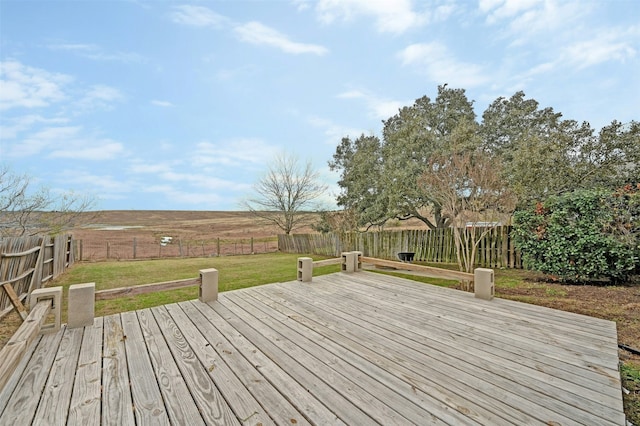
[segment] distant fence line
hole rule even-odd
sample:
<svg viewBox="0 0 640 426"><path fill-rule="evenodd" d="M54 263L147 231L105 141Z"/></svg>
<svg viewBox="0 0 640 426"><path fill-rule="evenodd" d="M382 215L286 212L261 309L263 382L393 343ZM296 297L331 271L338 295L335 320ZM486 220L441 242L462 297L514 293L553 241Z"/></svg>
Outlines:
<svg viewBox="0 0 640 426"><path fill-rule="evenodd" d="M78 261L99 260L122 260L168 258L221 256L251 254L277 252L278 244L275 238L266 239L242 238L235 239L223 238L218 238L207 240L190 240L175 238L169 243L163 244L157 242L145 241L134 237L129 241L104 239L76 240L76 257Z"/></svg>
<svg viewBox="0 0 640 426"><path fill-rule="evenodd" d="M299 234L278 236L278 247L281 252L315 254L335 257L346 251L361 251L364 256L386 259L397 259L397 252L415 252L415 261L451 263L456 263L456 252L453 231L452 227L433 230L405 230L356 233ZM520 254L516 249L510 236L511 227L502 226L491 229L479 242L476 258L476 266L494 268L522 268L522 262Z"/></svg>
<svg viewBox="0 0 640 426"><path fill-rule="evenodd" d="M75 262L72 247L72 239L70 235L62 235L54 237L46 236L14 237L0 238L0 295L0 319L13 309L13 308L6 286L10 286L22 302L34 290L43 287L45 283L57 277Z"/></svg>

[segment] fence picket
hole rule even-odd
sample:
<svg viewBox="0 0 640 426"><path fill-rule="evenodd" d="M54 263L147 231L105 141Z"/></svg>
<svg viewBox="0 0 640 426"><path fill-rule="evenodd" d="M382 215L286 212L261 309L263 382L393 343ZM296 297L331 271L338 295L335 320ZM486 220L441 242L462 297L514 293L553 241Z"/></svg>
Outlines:
<svg viewBox="0 0 640 426"><path fill-rule="evenodd" d="M380 231L360 233L352 232L341 233L278 235L278 250L282 252L315 254L336 257L345 251L357 250L363 252L363 256L387 259L396 259L399 251L408 251L416 253L414 259L421 261L439 263L455 263L457 259L453 228L439 228L435 230L420 230ZM476 266L494 268L499 267L522 268L520 254L514 247L510 235L510 227L503 226L492 229L481 238L477 247ZM479 238L482 230L476 229L464 231L474 231Z"/></svg>

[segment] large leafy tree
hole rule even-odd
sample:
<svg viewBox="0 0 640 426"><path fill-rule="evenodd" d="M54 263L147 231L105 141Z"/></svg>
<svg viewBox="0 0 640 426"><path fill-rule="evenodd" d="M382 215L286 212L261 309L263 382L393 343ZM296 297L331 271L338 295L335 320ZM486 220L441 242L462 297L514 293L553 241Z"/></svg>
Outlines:
<svg viewBox="0 0 640 426"><path fill-rule="evenodd" d="M384 181L383 168L381 153L381 143L378 137L363 135L354 140L345 136L337 148L332 161L328 162L331 170L340 172L340 178L338 182L341 191L337 198L337 204L355 216L354 226L382 226L388 218L387 214L388 208L385 198L381 195Z"/></svg>
<svg viewBox="0 0 640 426"><path fill-rule="evenodd" d="M533 99L525 99L525 95L521 90L508 99L501 97L495 100L483 113L482 132L485 149L501 160L503 166L503 180L517 195L522 206L533 200L542 200L550 195L565 192L574 188L577 172L576 166L578 159L576 155L580 146L592 138L593 132L587 123L579 124L575 121L562 119L562 115L551 108L540 108L538 102Z"/></svg>
<svg viewBox="0 0 640 426"><path fill-rule="evenodd" d="M418 180L433 156L449 153L454 142L459 149L474 149L477 138L464 138L460 135L472 135L476 133L475 114L473 110L473 102L468 100L463 89L451 89L444 85L438 87L438 95L433 101L427 96L417 99L412 106L402 108L398 113L384 122L383 134L384 142L382 150L384 169L383 193L389 206L388 215L399 219L419 218L431 229L448 226L448 217L442 214L441 204L432 195L419 187Z"/></svg>
<svg viewBox="0 0 640 426"><path fill-rule="evenodd" d="M601 129L597 136L583 139L582 143L577 150L576 179L581 188L589 188L598 187L610 189L615 189L625 184L640 182L640 122L634 121L624 124L616 120Z"/></svg>
<svg viewBox="0 0 640 426"><path fill-rule="evenodd" d="M624 124L614 121L597 133L585 122L565 119L550 107L542 108L536 100L527 98L521 91L508 98L500 97L490 104L483 114L481 123L477 123L472 101L468 101L464 89L451 89L444 85L438 87L438 96L433 100L426 96L417 99L413 105L401 108L397 113L384 122L382 141L372 136L362 137L354 141L345 138L337 149L330 167L341 172L339 205L349 209L358 219L358 225L379 224L390 218L404 219L419 218L431 229L451 226L451 215L444 213L438 195L417 185L418 179L434 159L447 160L451 155L480 150L500 164L502 185L517 197L519 207L523 208L534 202L582 188L603 188L612 190L625 184L640 182L640 123L635 121Z"/></svg>

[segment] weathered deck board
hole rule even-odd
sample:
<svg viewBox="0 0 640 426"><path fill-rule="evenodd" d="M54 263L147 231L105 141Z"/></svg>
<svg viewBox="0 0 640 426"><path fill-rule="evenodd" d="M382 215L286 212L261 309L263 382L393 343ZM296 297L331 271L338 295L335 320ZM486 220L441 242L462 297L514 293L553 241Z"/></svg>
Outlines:
<svg viewBox="0 0 640 426"><path fill-rule="evenodd" d="M154 371L137 316L135 312L126 312L121 314L123 335L126 351L133 406L137 424L169 425L169 419L163 402Z"/></svg>
<svg viewBox="0 0 640 426"><path fill-rule="evenodd" d="M205 423L212 425L231 425L240 423L207 373L207 368L200 363L184 334L172 318L165 307L152 308L153 314L166 340L181 373Z"/></svg>
<svg viewBox="0 0 640 426"><path fill-rule="evenodd" d="M137 312L144 340L149 352L156 378L160 388L170 420L174 424L192 425L196 426L205 424L194 401L166 342L150 309L144 309Z"/></svg>
<svg viewBox="0 0 640 426"><path fill-rule="evenodd" d="M101 385L103 324L105 320L101 317L95 319L93 326L85 327L78 362L70 405L69 412L68 424L74 424L90 426L95 425L100 425L101 393Z"/></svg>
<svg viewBox="0 0 640 426"><path fill-rule="evenodd" d="M103 425L115 425L134 424L134 415L131 392L129 386L129 378L124 341L125 337L122 328L120 315L111 315L104 318L102 373L102 411L101 416Z"/></svg>
<svg viewBox="0 0 640 426"><path fill-rule="evenodd" d="M0 395L0 424L18 425L23 424L244 424L248 425L369 424L436 424L466 425L577 424L624 425L614 322L498 299L483 301L469 294L373 273L337 274L314 278L312 283L289 282L221 293L218 302L208 304L192 301L97 318L92 326L43 336L34 343Z"/></svg>
<svg viewBox="0 0 640 426"><path fill-rule="evenodd" d="M58 333L45 335L40 340L16 386L13 393L0 417L0 424L13 425L27 425L31 424L41 398L48 375L54 360L56 352L64 331L64 329Z"/></svg>
<svg viewBox="0 0 640 426"><path fill-rule="evenodd" d="M68 416L68 410L72 392L73 385L83 333L83 329L71 329L65 328L55 359L51 367L46 385L40 402L33 421L36 424L64 424Z"/></svg>

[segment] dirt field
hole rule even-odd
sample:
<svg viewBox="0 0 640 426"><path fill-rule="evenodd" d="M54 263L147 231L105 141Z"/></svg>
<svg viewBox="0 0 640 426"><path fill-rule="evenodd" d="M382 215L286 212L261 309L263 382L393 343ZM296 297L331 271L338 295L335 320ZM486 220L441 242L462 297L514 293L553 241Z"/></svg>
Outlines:
<svg viewBox="0 0 640 426"><path fill-rule="evenodd" d="M245 212L171 211L104 211L92 220L92 224L76 228L72 232L81 249L79 254L80 260L115 260L166 257L191 256L230 255L271 252L277 251L277 234L281 232L276 227L261 223ZM161 244L161 237L171 237L171 243ZM298 232L310 232L311 228L303 228Z"/></svg>

